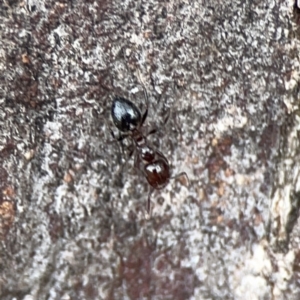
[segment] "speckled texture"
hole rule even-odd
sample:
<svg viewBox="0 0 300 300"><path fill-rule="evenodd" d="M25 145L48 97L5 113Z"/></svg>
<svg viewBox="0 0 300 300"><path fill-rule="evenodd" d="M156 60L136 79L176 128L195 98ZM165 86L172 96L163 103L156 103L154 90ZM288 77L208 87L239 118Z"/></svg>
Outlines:
<svg viewBox="0 0 300 300"><path fill-rule="evenodd" d="M300 299L300 225L298 217L300 191L299 170L299 63L300 11L294 5L294 1L243 1L239 0L213 1L70 1L21 1L5 0L0 3L0 251L0 300L149 299L161 300L206 299ZM174 179L168 186L152 195L153 209L151 216L146 215L147 183L133 167L133 160L128 158L130 142L124 140L123 147L112 139L111 130L118 135L109 114L114 94L129 98L144 112L145 101L141 83L145 84L149 97L150 104L146 127L161 129L147 139L170 160L173 176L183 171L189 175L190 187L184 178ZM167 114L170 120L163 125Z"/></svg>

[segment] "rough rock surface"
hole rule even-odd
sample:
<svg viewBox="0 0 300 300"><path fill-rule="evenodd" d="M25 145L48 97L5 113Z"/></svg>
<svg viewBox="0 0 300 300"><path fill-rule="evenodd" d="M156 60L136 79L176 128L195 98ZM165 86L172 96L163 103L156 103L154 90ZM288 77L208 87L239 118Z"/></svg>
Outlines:
<svg viewBox="0 0 300 300"><path fill-rule="evenodd" d="M0 300L167 299L300 299L300 222L298 216L300 197L300 168L299 133L300 127L299 92L300 11L294 1L213 0L181 1L88 0L84 1L6 0L0 2ZM174 175L184 171L189 175L190 187L184 178L177 178L152 195L153 210L150 217L145 211L148 188L146 181L133 166L133 159L129 159L130 141L119 144L112 139L111 130L118 135L109 115L113 96L118 95L131 99L143 112L145 105L142 83L148 91L150 104L146 126L161 128L147 139L169 159ZM167 114L170 120L163 124Z"/></svg>

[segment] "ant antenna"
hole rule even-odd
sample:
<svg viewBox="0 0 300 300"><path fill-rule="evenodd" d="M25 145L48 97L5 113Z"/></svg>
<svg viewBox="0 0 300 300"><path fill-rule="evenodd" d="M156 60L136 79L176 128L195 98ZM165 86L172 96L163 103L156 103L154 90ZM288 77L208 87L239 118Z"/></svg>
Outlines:
<svg viewBox="0 0 300 300"><path fill-rule="evenodd" d="M138 78L143 89L145 98L147 103L147 109L149 105L149 100L147 91L145 85L144 81L142 80L140 71L138 69L137 72Z"/></svg>
<svg viewBox="0 0 300 300"><path fill-rule="evenodd" d="M141 124L142 126L144 122L147 117L148 114L149 102L150 104L147 91L144 83L141 77L141 75L139 70L138 68L137 73L140 84L141 85L143 89L146 102L146 107L145 114L144 112L142 119Z"/></svg>

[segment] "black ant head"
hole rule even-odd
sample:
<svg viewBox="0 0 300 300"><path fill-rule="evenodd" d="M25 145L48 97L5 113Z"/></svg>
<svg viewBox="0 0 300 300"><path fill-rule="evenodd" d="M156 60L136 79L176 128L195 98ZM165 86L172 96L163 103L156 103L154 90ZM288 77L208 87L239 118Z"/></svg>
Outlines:
<svg viewBox="0 0 300 300"><path fill-rule="evenodd" d="M141 114L138 108L130 101L124 98L118 96L114 98L111 109L111 113L113 121L115 125L120 131L125 132L131 131L140 125L140 124L142 120Z"/></svg>

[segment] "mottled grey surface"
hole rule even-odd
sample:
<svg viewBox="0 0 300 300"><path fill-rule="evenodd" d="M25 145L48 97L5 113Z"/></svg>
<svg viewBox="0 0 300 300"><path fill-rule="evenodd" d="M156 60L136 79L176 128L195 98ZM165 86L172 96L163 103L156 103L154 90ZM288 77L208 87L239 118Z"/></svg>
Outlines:
<svg viewBox="0 0 300 300"><path fill-rule="evenodd" d="M300 191L299 168L299 54L300 11L294 7L294 1L253 1L249 0L203 1L118 1L22 1L4 0L0 5L0 251L0 300L137 299L178 300L189 299L300 299L300 223L298 217ZM149 186L133 167L133 159L128 160L130 142L125 141L123 149L112 138L111 129L118 135L110 118L110 108L114 94L131 99L144 112L145 102L142 86L143 81L148 92L150 104L146 126L162 128L159 132L148 137L149 141L168 157L174 175L184 171L189 175L190 187L182 177L171 181L168 186L152 195L153 210L150 217L145 210ZM166 125L162 123L170 111L170 117Z"/></svg>

